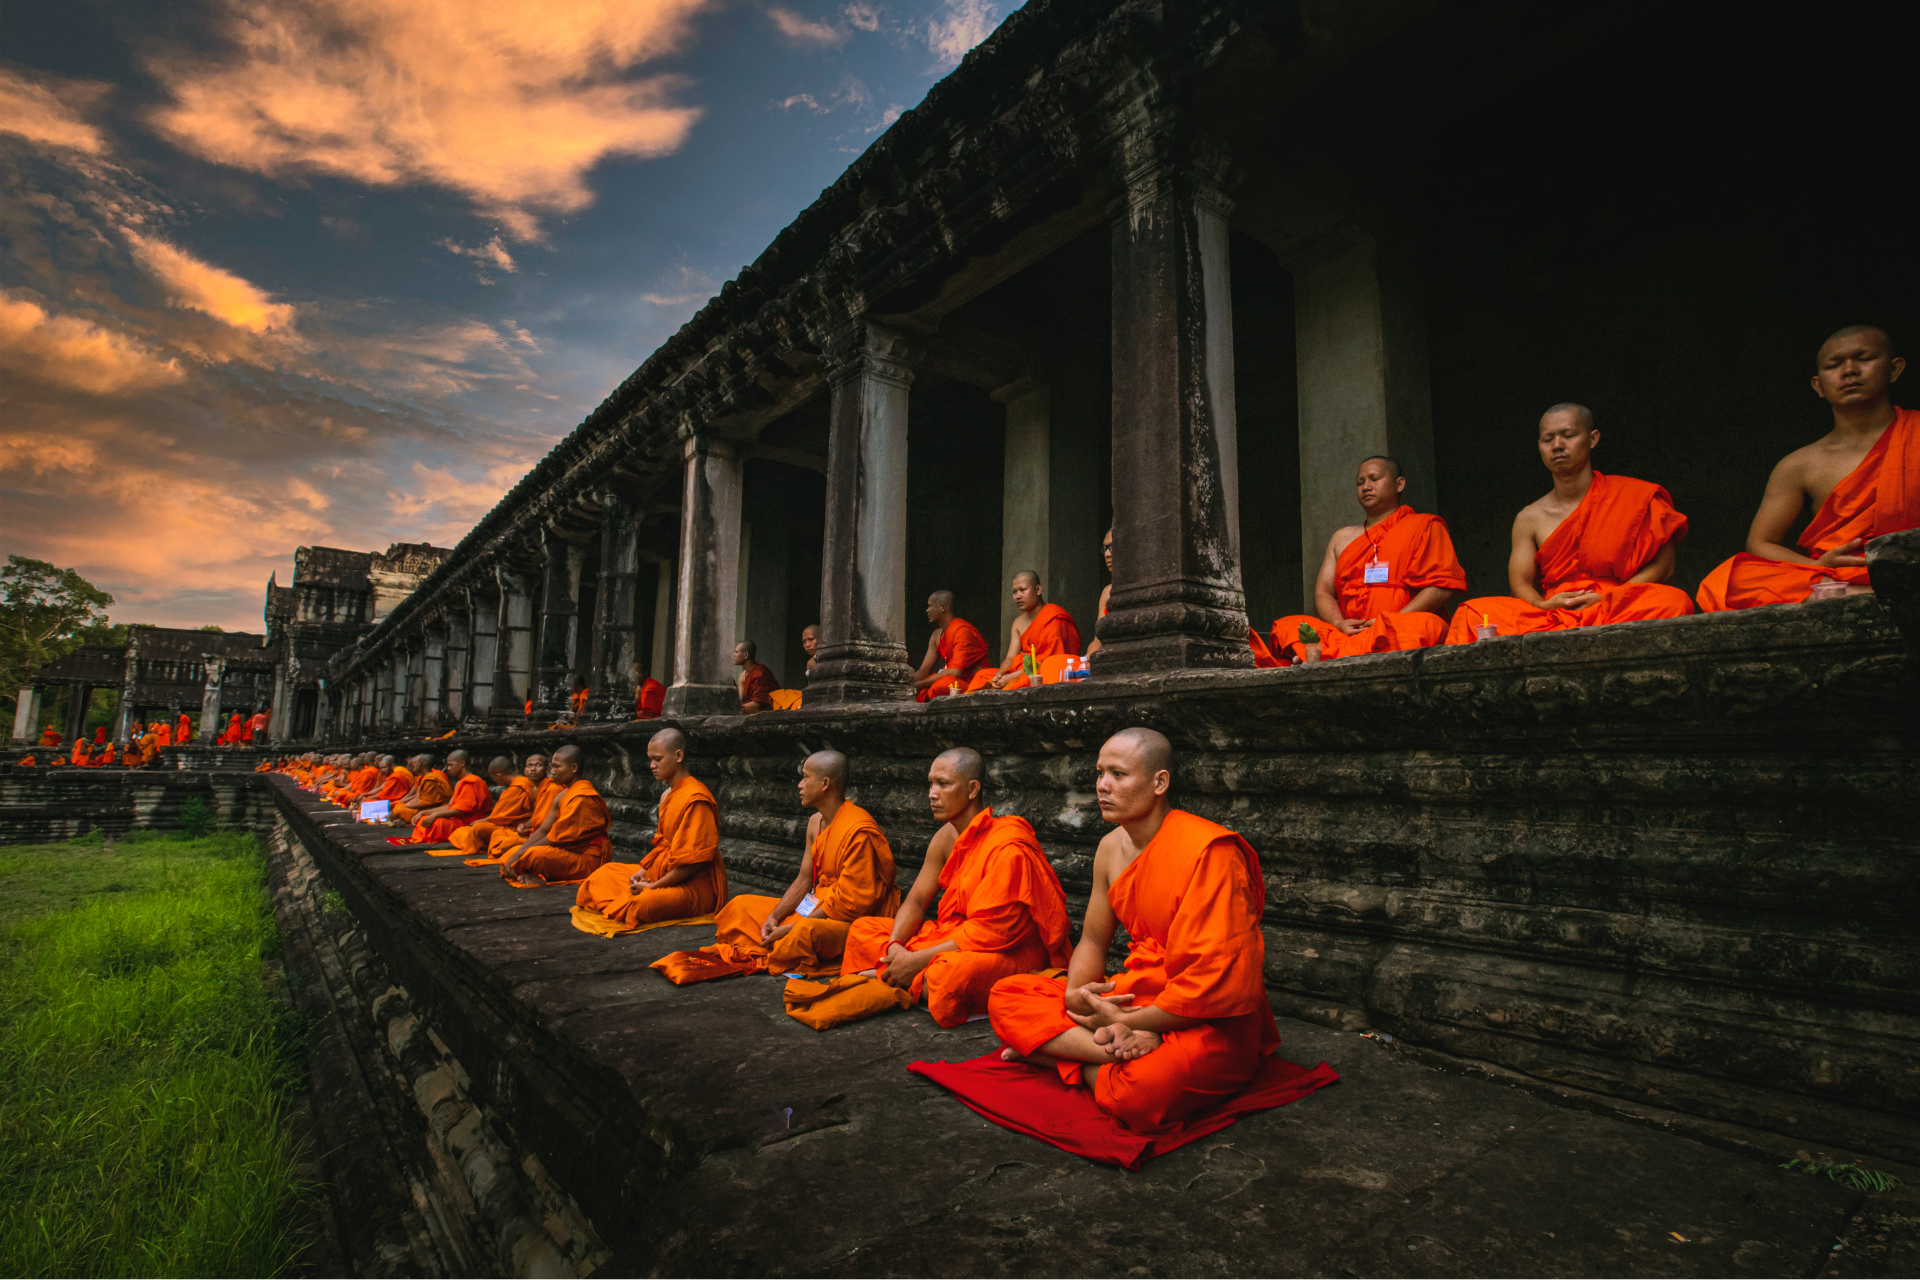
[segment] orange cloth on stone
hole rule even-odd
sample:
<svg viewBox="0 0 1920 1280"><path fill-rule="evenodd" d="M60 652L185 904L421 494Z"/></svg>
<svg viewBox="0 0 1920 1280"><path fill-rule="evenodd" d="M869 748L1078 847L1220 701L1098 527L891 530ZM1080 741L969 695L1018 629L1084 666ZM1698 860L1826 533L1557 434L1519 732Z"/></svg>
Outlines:
<svg viewBox="0 0 1920 1280"><path fill-rule="evenodd" d="M535 877L549 885L581 882L606 862L611 850L609 835L610 816L607 804L590 781L579 777L559 794L556 818L539 845L526 852L512 867L512 875ZM504 879L510 872L504 862L500 871Z"/></svg>
<svg viewBox="0 0 1920 1280"><path fill-rule="evenodd" d="M1344 548L1335 563L1337 601L1345 618L1371 620L1365 629L1349 637L1327 620L1308 615L1293 615L1275 620L1267 642L1273 655L1302 656L1298 625L1308 623L1321 637L1323 659L1427 647L1440 643L1446 632L1446 620L1438 614L1401 612L1417 593L1432 587L1463 591L1467 584L1444 521L1436 515L1420 513L1403 504ZM1380 582L1367 582L1370 565Z"/></svg>
<svg viewBox="0 0 1920 1280"><path fill-rule="evenodd" d="M716 943L692 953L676 952L652 965L678 983L751 972L798 973L808 976L837 975L850 923L864 916L893 916L900 904L892 851L880 827L862 807L843 800L832 821L822 825L809 854L813 871L811 892L817 901L809 917L791 916L793 928L769 948L761 942L761 926L781 900L759 895L741 895L726 903L716 915Z"/></svg>
<svg viewBox="0 0 1920 1280"><path fill-rule="evenodd" d="M741 702L756 701L771 709L772 703L771 694L781 687L776 677L764 664L754 663L745 670L741 696Z"/></svg>
<svg viewBox="0 0 1920 1280"><path fill-rule="evenodd" d="M454 784L449 799L442 804L452 805L455 812L435 819L430 822L416 821L409 843L422 844L446 842L452 833L473 823L487 810L491 796L486 781L477 774L469 770Z"/></svg>
<svg viewBox="0 0 1920 1280"><path fill-rule="evenodd" d="M523 775L517 775L507 785L486 817L451 832L447 838L459 852L470 856L485 857L492 837L496 831L509 830L532 815L537 789L532 780Z"/></svg>
<svg viewBox="0 0 1920 1280"><path fill-rule="evenodd" d="M950 694L955 680L963 691L971 685L981 666L989 661L990 650L983 636L971 623L956 617L948 623L936 645L940 663L939 670L953 670L955 674L941 679L934 685L917 693L917 700L923 702Z"/></svg>
<svg viewBox="0 0 1920 1280"><path fill-rule="evenodd" d="M636 719L658 718L662 713L664 707L665 687L660 681L648 676L643 682L636 694Z"/></svg>
<svg viewBox="0 0 1920 1280"><path fill-rule="evenodd" d="M410 823L416 821L419 813L446 804L452 795L452 783L443 770L435 768L428 771L413 790L414 800L412 804L395 804L390 811L391 818Z"/></svg>
<svg viewBox="0 0 1920 1280"><path fill-rule="evenodd" d="M1161 1047L1139 1059L1099 1067L1093 1097L1099 1108L1139 1134L1168 1132L1191 1114L1222 1101L1247 1085L1280 1042L1264 985L1263 881L1257 855L1242 837L1196 815L1174 809L1146 847L1124 868L1109 888L1109 903L1131 943L1124 971L1112 977L1115 993L1133 993L1135 1009L1151 1005L1178 1016L1204 1020L1197 1025L1165 1033ZM992 1028L1004 1043L1026 1055L1076 1025L1065 1014L1065 978L1023 974L997 983L989 1001ZM1069 1087L1083 1084L1082 1063L1059 1061L1056 1070Z"/></svg>
<svg viewBox="0 0 1920 1280"><path fill-rule="evenodd" d="M1561 630L1639 620L1686 616L1694 611L1692 601L1679 589L1663 583L1626 584L1626 580L1646 566L1666 544L1685 538L1688 519L1674 508L1666 489L1651 482L1594 472L1588 494L1539 546L1536 556L1536 588L1544 599L1566 591L1600 591L1602 600L1580 609L1543 609L1512 597L1486 597L1465 601L1456 612L1446 638L1448 644L1473 643L1475 628L1485 616L1503 636Z"/></svg>
<svg viewBox="0 0 1920 1280"><path fill-rule="evenodd" d="M709 788L689 775L674 785L661 799L656 830L648 852L638 864L607 863L588 876L576 895L576 906L625 927L653 924L710 920L727 893L727 876L718 843L717 804ZM634 893L628 888L632 875L642 872L654 880L681 866L702 867L700 872L681 884Z"/></svg>
<svg viewBox="0 0 1920 1280"><path fill-rule="evenodd" d="M1857 538L1863 541L1920 526L1920 412L1901 408L1862 461L1838 483L1814 515L1798 542L1802 553L1814 559ZM1702 611L1722 611L1804 601L1816 582L1828 578L1856 585L1870 585L1867 566L1822 567L1772 560L1743 551L1709 572L1695 596Z"/></svg>
<svg viewBox="0 0 1920 1280"><path fill-rule="evenodd" d="M983 668L965 688L968 693L986 688L998 675L1022 671L1024 654L1030 650L1038 660L1057 655L1078 655L1081 647L1077 626L1069 613L1058 604L1046 603L1036 610L1020 641L1020 650L999 668ZM1029 687L1029 679L1022 673L1002 688L1010 690Z"/></svg>
<svg viewBox="0 0 1920 1280"><path fill-rule="evenodd" d="M1000 978L1067 965L1071 953L1070 924L1063 889L1027 820L1017 816L997 817L986 808L958 835L940 875L941 896L935 920L927 921L902 945L915 952L952 940L959 949L936 956L907 989L915 1000L925 995L930 1014L940 1026L955 1027L986 1011L989 993ZM868 917L851 922L840 972L848 976L884 964L894 922L890 918Z"/></svg>

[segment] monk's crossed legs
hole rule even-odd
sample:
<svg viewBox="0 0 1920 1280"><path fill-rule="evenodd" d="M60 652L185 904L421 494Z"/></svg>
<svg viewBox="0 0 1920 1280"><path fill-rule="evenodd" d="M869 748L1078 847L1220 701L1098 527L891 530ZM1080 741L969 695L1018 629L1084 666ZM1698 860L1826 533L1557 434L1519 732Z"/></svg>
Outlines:
<svg viewBox="0 0 1920 1280"><path fill-rule="evenodd" d="M759 895L740 895L727 902L716 914L716 941L766 957L768 973L799 973L810 976L838 974L850 927L844 922L822 918L792 919L793 928L769 948L761 939L761 927L780 899Z"/></svg>

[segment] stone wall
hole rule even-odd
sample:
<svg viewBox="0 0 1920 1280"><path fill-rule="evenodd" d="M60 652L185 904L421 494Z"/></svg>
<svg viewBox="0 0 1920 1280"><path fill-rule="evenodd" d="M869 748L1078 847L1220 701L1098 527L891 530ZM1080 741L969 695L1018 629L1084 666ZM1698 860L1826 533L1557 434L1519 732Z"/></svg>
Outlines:
<svg viewBox="0 0 1920 1280"><path fill-rule="evenodd" d="M271 801L249 772L220 771L204 768L169 770L83 769L42 765L34 767L0 766L0 845L64 841L98 831L117 836L136 829L173 830L181 828L180 810L193 798L206 802L220 824L262 829L273 813Z"/></svg>

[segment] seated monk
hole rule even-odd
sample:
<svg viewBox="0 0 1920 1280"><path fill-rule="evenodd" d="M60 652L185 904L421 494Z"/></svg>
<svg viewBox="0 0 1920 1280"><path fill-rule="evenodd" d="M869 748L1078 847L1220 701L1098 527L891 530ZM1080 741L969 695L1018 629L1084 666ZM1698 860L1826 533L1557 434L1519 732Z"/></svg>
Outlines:
<svg viewBox="0 0 1920 1280"><path fill-rule="evenodd" d="M1705 577L1696 598L1702 610L1717 611L1805 601L1815 585L1828 580L1843 584L1845 595L1871 591L1864 552L1866 543L1882 535L1920 526L1920 413L1893 406L1890 388L1906 367L1884 329L1853 325L1828 337L1817 355L1813 389L1831 408L1834 429L1820 439L1791 453L1775 467L1749 532L1746 550L1720 565ZM1815 511L1795 550L1784 542L1794 523L1808 507Z"/></svg>
<svg viewBox="0 0 1920 1280"><path fill-rule="evenodd" d="M892 920L871 915L851 922L840 973L873 975L925 1002L936 1024L952 1028L988 1011L988 995L1000 978L1066 966L1070 951L1070 924L1063 890L1028 821L1018 816L997 816L983 804L984 764L978 752L953 747L936 758L928 773L929 801L935 820L941 823L914 884ZM937 916L926 920L937 894Z"/></svg>
<svg viewBox="0 0 1920 1280"><path fill-rule="evenodd" d="M77 767L84 767L88 764L91 752L85 737L76 737L72 746L69 759L70 764Z"/></svg>
<svg viewBox="0 0 1920 1280"><path fill-rule="evenodd" d="M634 718L640 720L658 718L664 711L665 686L636 665L634 669L636 694Z"/></svg>
<svg viewBox="0 0 1920 1280"><path fill-rule="evenodd" d="M364 753L356 759L357 768L349 777L344 789L331 798L338 804L351 808L372 797L384 783L386 775L380 769L377 757L372 753Z"/></svg>
<svg viewBox="0 0 1920 1280"><path fill-rule="evenodd" d="M609 809L592 782L579 775L583 752L571 743L553 752L548 773L561 790L545 821L499 866L502 877L518 887L529 888L581 882L606 862L611 850Z"/></svg>
<svg viewBox="0 0 1920 1280"><path fill-rule="evenodd" d="M459 853L472 857L486 857L490 840L496 831L508 830L532 816L537 783L526 775L517 773L510 757L501 756L494 759L489 766L490 779L502 789L491 810L485 817L450 832L446 838Z"/></svg>
<svg viewBox="0 0 1920 1280"><path fill-rule="evenodd" d="M421 753L410 760L416 779L412 790L390 809L390 821L409 824L416 822L423 811L445 805L452 796L452 783L445 772L432 766L432 757Z"/></svg>
<svg viewBox="0 0 1920 1280"><path fill-rule="evenodd" d="M1688 526L1663 487L1645 481L1599 473L1592 468L1591 451L1601 438L1588 408L1563 403L1550 408L1541 419L1537 442L1543 462L1555 478L1553 490L1520 512L1513 526L1509 579L1515 597L1485 597L1467 601L1455 612L1446 643L1472 643L1478 625L1489 622L1503 636L1690 615L1694 604L1680 589L1667 585Z"/></svg>
<svg viewBox="0 0 1920 1280"><path fill-rule="evenodd" d="M572 690L569 701L569 707L577 723L584 718L590 693L589 686L584 678L575 675L572 681Z"/></svg>
<svg viewBox="0 0 1920 1280"><path fill-rule="evenodd" d="M927 598L926 617L937 628L930 638L927 652L913 679L916 700L923 702L966 689L991 654L980 632L970 623L953 613L954 598L952 592L939 589Z"/></svg>
<svg viewBox="0 0 1920 1280"><path fill-rule="evenodd" d="M1096 630L1098 620L1107 616L1109 612L1112 587L1111 577L1113 569L1113 530L1110 526L1104 535L1102 545L1102 553L1104 565L1109 577L1109 582L1103 586L1098 602L1096 621ZM1089 643L1084 656L1090 657L1101 649L1102 645L1096 634Z"/></svg>
<svg viewBox="0 0 1920 1280"><path fill-rule="evenodd" d="M522 772L535 784L533 808L527 818L513 825L498 827L488 838L484 859L476 858L468 861L471 866L482 860L493 863L503 862L523 845L528 837L546 823L564 788L548 775L548 757L537 753L527 756Z"/></svg>
<svg viewBox="0 0 1920 1280"><path fill-rule="evenodd" d="M646 752L653 777L668 785L660 803L656 830L647 854L639 864L608 863L590 874L577 893L576 907L599 915L603 920L629 926L708 920L727 896L727 878L718 843L717 804L710 790L689 773L685 761L688 741L678 729L668 727L652 735Z"/></svg>
<svg viewBox="0 0 1920 1280"><path fill-rule="evenodd" d="M820 629L818 624L811 624L803 628L801 639L803 651L808 657L803 675L810 680L814 673L816 656L820 641Z"/></svg>
<svg viewBox="0 0 1920 1280"><path fill-rule="evenodd" d="M90 764L97 767L117 764L116 750L113 743L108 742L100 752L94 754L90 760Z"/></svg>
<svg viewBox="0 0 1920 1280"><path fill-rule="evenodd" d="M174 741L173 729L166 721L159 721L154 726L158 743L162 747L172 746Z"/></svg>
<svg viewBox="0 0 1920 1280"><path fill-rule="evenodd" d="M61 746L63 742L63 736L50 724L42 729L39 740L39 745L44 748Z"/></svg>
<svg viewBox="0 0 1920 1280"><path fill-rule="evenodd" d="M452 832L471 824L489 810L491 797L486 781L468 768L468 756L464 750L456 749L448 754L445 772L453 784L450 796L442 805L422 809L417 815L412 836L389 843L424 844L445 843Z"/></svg>
<svg viewBox="0 0 1920 1280"><path fill-rule="evenodd" d="M1441 517L1415 512L1400 499L1407 483L1393 459L1376 455L1361 462L1356 478L1356 492L1365 517L1361 525L1340 527L1330 539L1315 586L1316 616L1292 615L1274 621L1269 646L1276 656L1289 650L1300 653L1300 624L1309 624L1321 639L1323 659L1428 647L1442 642L1448 626L1442 612L1467 581Z"/></svg>
<svg viewBox="0 0 1920 1280"><path fill-rule="evenodd" d="M1077 627L1069 613L1062 606L1045 602L1040 577L1034 570L1024 570L1014 576L1012 587L1013 600L1020 612L1011 626L1007 653L999 669L983 668L966 687L966 691L1014 689L1027 688L1030 681L1024 670L1024 659L1030 652L1036 661L1055 655L1079 655L1081 642Z"/></svg>
<svg viewBox="0 0 1920 1280"><path fill-rule="evenodd" d="M715 945L692 953L675 953L654 964L671 976L676 966L701 970L691 980L754 972L837 976L851 923L867 915L892 917L900 901L891 849L880 827L863 808L845 799L849 767L845 755L823 750L808 757L802 766L799 787L801 805L815 811L807 830L808 851L792 884L781 898L740 894L717 911Z"/></svg>
<svg viewBox="0 0 1920 1280"><path fill-rule="evenodd" d="M753 641L745 640L735 646L733 657L734 664L742 669L741 675L737 677L736 686L743 714L754 714L773 709L771 694L780 688L780 684L770 669L755 660L756 647Z"/></svg>
<svg viewBox="0 0 1920 1280"><path fill-rule="evenodd" d="M1171 1131L1186 1117L1236 1094L1250 1082L1280 1041L1264 987L1263 882L1257 856L1244 839L1213 822L1168 806L1173 753L1164 735L1137 727L1109 738L1097 757L1097 792L1102 818L1116 826L1098 845L1083 930L1064 979L1032 975L1003 978L989 997L991 1027L1005 1045L1002 1057L1054 1069L1068 1086L1087 1086L1100 1109L1139 1134ZM1116 922L1125 928L1131 945L1124 971L1108 979L1104 965Z"/></svg>

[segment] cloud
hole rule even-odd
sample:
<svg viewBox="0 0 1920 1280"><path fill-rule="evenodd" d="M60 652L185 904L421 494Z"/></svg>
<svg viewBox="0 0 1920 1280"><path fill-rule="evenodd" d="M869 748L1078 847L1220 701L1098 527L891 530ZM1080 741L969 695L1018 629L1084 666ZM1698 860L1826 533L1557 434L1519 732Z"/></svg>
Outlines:
<svg viewBox="0 0 1920 1280"><path fill-rule="evenodd" d="M108 91L109 86L91 82L60 80L49 77L31 80L5 67L0 67L0 132L11 133L47 146L69 149L96 156L106 153L107 143L99 131L82 116Z"/></svg>
<svg viewBox="0 0 1920 1280"><path fill-rule="evenodd" d="M868 128L866 132L875 133L885 129L897 120L903 113L904 107L900 104L892 104L884 110L876 123Z"/></svg>
<svg viewBox="0 0 1920 1280"><path fill-rule="evenodd" d="M879 29L880 21L879 10L870 4L857 2L848 4L844 11L845 19L852 28L867 32L875 32Z"/></svg>
<svg viewBox="0 0 1920 1280"><path fill-rule="evenodd" d="M495 235L483 245L465 246L446 237L437 242L440 247L455 255L467 257L510 273L518 272L518 265L504 245L500 236Z"/></svg>
<svg viewBox="0 0 1920 1280"><path fill-rule="evenodd" d="M272 302L266 293L239 276L197 258L164 241L127 229L123 230L135 255L165 287L172 304L201 312L234 327L258 334L291 329L296 312L292 305Z"/></svg>
<svg viewBox="0 0 1920 1280"><path fill-rule="evenodd" d="M94 395L107 395L162 386L182 381L186 376L177 359L164 359L142 342L75 316L52 314L33 302L0 287L0 367Z"/></svg>
<svg viewBox="0 0 1920 1280"><path fill-rule="evenodd" d="M845 42L848 33L828 23L811 20L790 10L776 6L768 6L767 13L781 33L791 39L804 43L830 45Z"/></svg>
<svg viewBox="0 0 1920 1280"><path fill-rule="evenodd" d="M825 114L832 108L822 106L816 98L810 94L801 93L792 95L774 104L776 108L789 111L796 106L804 106L815 114Z"/></svg>
<svg viewBox="0 0 1920 1280"><path fill-rule="evenodd" d="M968 52L986 38L1000 24L1001 16L992 0L939 0L943 14L929 19L926 30L926 39L929 47L945 65L957 64Z"/></svg>
<svg viewBox="0 0 1920 1280"><path fill-rule="evenodd" d="M680 50L690 38L693 18L718 0L494 0L476 6L445 0L227 0L224 29L230 48L213 56L185 50L154 58L149 68L172 99L149 117L160 134L198 157L271 176L326 173L374 186L433 185L460 192L522 242L540 239L540 216L575 213L593 203L587 173L608 156L658 157L679 150L701 112L677 100L688 86L677 76L632 77L633 68Z"/></svg>
<svg viewBox="0 0 1920 1280"><path fill-rule="evenodd" d="M718 287L712 274L681 265L673 270L660 289L642 294L643 300L656 306L681 308L691 303L704 302L713 296Z"/></svg>

